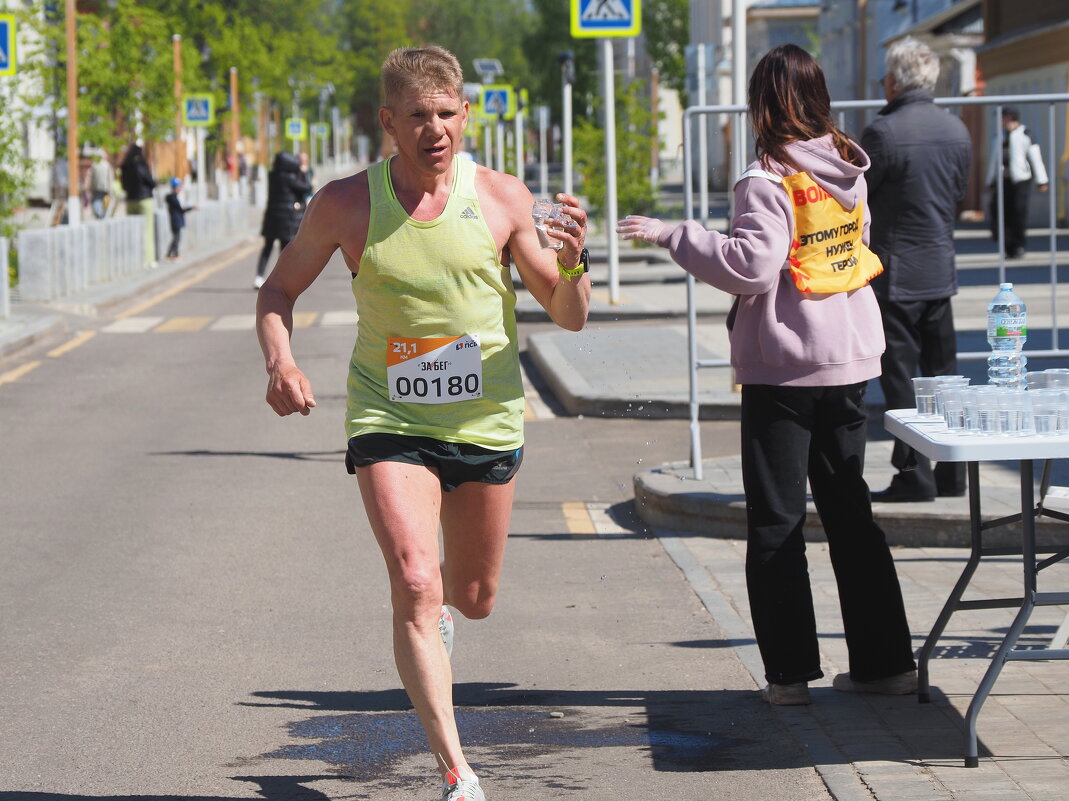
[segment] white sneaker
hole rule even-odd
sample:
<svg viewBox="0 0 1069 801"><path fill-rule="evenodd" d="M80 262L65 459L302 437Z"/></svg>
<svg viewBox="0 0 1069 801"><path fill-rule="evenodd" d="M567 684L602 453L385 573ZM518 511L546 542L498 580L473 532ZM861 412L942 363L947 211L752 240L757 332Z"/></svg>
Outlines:
<svg viewBox="0 0 1069 801"><path fill-rule="evenodd" d="M454 624L449 609L443 604L438 622L439 632L448 655L450 658L453 650L454 630Z"/></svg>
<svg viewBox="0 0 1069 801"><path fill-rule="evenodd" d="M257 289L261 288L265 281L265 276L257 275L254 279L253 286Z"/></svg>
<svg viewBox="0 0 1069 801"><path fill-rule="evenodd" d="M455 772L450 772L451 783L443 784L442 801L485 801L485 796L480 786L478 778L471 771L461 767Z"/></svg>

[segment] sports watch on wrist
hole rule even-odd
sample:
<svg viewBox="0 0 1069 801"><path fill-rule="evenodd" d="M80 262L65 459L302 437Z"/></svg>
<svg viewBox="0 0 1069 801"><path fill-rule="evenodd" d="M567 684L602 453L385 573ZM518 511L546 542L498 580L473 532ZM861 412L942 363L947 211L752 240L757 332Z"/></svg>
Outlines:
<svg viewBox="0 0 1069 801"><path fill-rule="evenodd" d="M581 275L589 271L589 251L585 246L581 251L578 264L573 268L567 268L562 265L558 257L557 264L559 273L568 280Z"/></svg>

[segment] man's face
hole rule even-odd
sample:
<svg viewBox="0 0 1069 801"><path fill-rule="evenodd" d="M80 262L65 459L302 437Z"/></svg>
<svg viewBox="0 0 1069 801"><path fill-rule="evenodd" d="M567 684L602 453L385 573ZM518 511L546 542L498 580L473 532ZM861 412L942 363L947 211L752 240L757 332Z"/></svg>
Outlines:
<svg viewBox="0 0 1069 801"><path fill-rule="evenodd" d="M445 173L451 166L454 154L459 152L463 133L468 117L468 103L447 90L433 91L427 95L411 88L394 100L391 104L380 109L380 120L385 131L395 138L399 155L419 170L439 174Z"/></svg>

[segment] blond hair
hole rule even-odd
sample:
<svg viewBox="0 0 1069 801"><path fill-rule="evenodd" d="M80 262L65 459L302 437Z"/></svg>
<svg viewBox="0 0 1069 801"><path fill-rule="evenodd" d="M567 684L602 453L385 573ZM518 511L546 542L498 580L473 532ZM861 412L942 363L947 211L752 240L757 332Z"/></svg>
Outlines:
<svg viewBox="0 0 1069 801"><path fill-rule="evenodd" d="M432 45L424 47L404 47L393 50L384 61L381 71L381 104L387 107L406 91L414 89L421 94L429 94L441 91L453 93L459 98L463 98L463 71L455 55L441 46Z"/></svg>

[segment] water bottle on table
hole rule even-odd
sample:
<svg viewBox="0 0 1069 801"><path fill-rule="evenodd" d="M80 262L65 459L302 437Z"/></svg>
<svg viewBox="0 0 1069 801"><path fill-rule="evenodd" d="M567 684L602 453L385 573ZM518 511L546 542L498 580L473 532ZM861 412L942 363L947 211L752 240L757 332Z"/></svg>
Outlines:
<svg viewBox="0 0 1069 801"><path fill-rule="evenodd" d="M988 370L989 384L1013 388L1023 388L1027 359L1021 352L1027 339L1027 313L1025 303L1013 290L1013 283L1001 283L999 291L988 306L987 317L987 339L992 351L988 359Z"/></svg>

